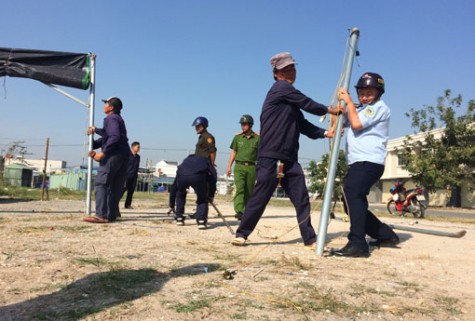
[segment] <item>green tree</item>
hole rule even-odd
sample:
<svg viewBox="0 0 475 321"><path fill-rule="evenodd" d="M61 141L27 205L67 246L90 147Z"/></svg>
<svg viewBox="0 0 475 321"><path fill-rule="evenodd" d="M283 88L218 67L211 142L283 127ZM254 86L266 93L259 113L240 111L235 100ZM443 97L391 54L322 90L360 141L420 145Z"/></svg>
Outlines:
<svg viewBox="0 0 475 321"><path fill-rule="evenodd" d="M446 90L444 96L438 97L436 106L425 106L417 110L413 108L405 115L412 120L412 127L423 133L424 139L415 141L408 135L405 140L405 146L398 151L404 160L403 168L408 171L415 182L431 191L443 188L451 189L455 188L460 190L462 182L475 183L473 172L475 165L475 101L470 99L465 110L462 110L462 96L458 95L453 98L450 90Z"/></svg>
<svg viewBox="0 0 475 321"><path fill-rule="evenodd" d="M328 174L330 154L327 153L322 156L321 160L318 164L314 161L309 162L308 170L310 174L310 185L309 189L311 193L318 192L320 196L323 195L325 184L326 179ZM340 149L338 160L337 167L335 175L334 195L339 198L341 194L341 187L348 171L348 166L346 162L344 151Z"/></svg>

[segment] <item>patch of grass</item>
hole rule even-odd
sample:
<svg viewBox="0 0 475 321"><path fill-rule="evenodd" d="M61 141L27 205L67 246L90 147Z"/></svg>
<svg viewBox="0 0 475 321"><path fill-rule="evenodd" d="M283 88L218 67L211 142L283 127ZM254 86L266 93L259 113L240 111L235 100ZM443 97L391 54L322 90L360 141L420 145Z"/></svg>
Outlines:
<svg viewBox="0 0 475 321"><path fill-rule="evenodd" d="M299 257L294 256L289 258L284 255L283 254L281 260L282 266L287 266L294 267L300 270L308 270L310 267L307 265L306 265L300 261Z"/></svg>
<svg viewBox="0 0 475 321"><path fill-rule="evenodd" d="M402 285L405 291L411 291L418 292L420 289L420 285L414 282L404 281L400 281L402 282L395 282L398 284Z"/></svg>
<svg viewBox="0 0 475 321"><path fill-rule="evenodd" d="M58 284L48 284L43 286L37 287L30 289L31 292L52 292L56 290L65 288L68 285L66 284L56 283Z"/></svg>
<svg viewBox="0 0 475 321"><path fill-rule="evenodd" d="M375 294L381 296L394 297L396 293L388 291L384 291L369 287L367 287L361 284L357 284L355 283L350 285L350 289L352 290L349 294L349 295L354 297L358 297L365 294Z"/></svg>
<svg viewBox="0 0 475 321"><path fill-rule="evenodd" d="M201 299L199 300L193 300L186 304L179 303L174 305L173 307L177 313L190 313L194 311L203 308L212 306L211 305L208 299Z"/></svg>
<svg viewBox="0 0 475 321"><path fill-rule="evenodd" d="M244 313L236 313L231 315L231 319L236 320L245 320L247 319L247 315L244 311Z"/></svg>
<svg viewBox="0 0 475 321"><path fill-rule="evenodd" d="M455 306L459 303L459 299L453 297L445 296L437 296L435 299L436 304L452 314L456 315L463 314L458 306Z"/></svg>
<svg viewBox="0 0 475 321"><path fill-rule="evenodd" d="M99 267L102 265L106 265L107 263L107 261L101 258L95 257L97 258L75 258L73 259L74 263L75 263L81 266L92 265Z"/></svg>

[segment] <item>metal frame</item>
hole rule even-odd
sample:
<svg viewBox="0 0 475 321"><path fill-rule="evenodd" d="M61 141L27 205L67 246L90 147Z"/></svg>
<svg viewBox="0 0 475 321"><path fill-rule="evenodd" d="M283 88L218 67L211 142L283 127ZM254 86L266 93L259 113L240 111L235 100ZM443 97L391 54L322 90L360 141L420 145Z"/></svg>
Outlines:
<svg viewBox="0 0 475 321"><path fill-rule="evenodd" d="M89 99L88 103L85 102L61 89L53 84L45 83L44 84L67 97L84 106L89 108L89 126L94 126L95 96L95 61L96 55L89 53L90 63L90 84ZM92 181L92 173L93 161L91 157L88 157L87 179L86 198L86 214L89 215L91 214L91 203ZM92 150L93 144L93 135L90 134L88 144L90 150Z"/></svg>

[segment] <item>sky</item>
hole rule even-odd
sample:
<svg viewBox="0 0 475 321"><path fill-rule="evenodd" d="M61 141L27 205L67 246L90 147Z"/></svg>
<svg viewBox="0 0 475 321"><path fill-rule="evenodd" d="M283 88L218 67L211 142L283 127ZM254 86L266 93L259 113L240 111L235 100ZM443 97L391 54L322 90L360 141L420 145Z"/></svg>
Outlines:
<svg viewBox="0 0 475 321"><path fill-rule="evenodd" d="M239 1L219 0L67 1L2 0L2 18L0 22L0 47L48 50L96 54L96 97L95 124L101 128L104 116L102 98L118 95L125 105L122 114L127 126L129 141L140 141L142 148L142 166L164 160L181 162L194 149L198 138L192 123L197 116L206 116L210 124L208 130L216 137L218 173L225 172L230 153L229 146L233 137L240 129L238 122L242 114L251 114L256 121L254 131L259 131L259 116L263 101L274 80L269 62L271 55L285 51L291 52L297 62L297 79L295 87L318 102L329 105L337 86L350 29L359 28L358 48L360 55L354 62L349 91L356 96L353 86L365 71L379 72L386 81L386 90L383 99L391 109L390 138L398 138L415 132L404 113L436 103L436 99L448 88L455 94L461 94L465 103L475 98L474 61L475 43L475 2L470 0L410 1L328 1L306 0L292 1L270 0ZM50 139L49 159L65 160L69 166L86 165L88 109L35 80L2 76L0 80L0 147L2 154L12 142L23 141L29 153L26 158L44 158L46 137ZM329 152L328 139L313 140L301 135L299 161L305 167L310 160L320 160L323 154ZM86 102L89 92L70 88L62 88ZM315 125L326 129L328 122L320 123L320 118L306 113L305 117Z"/></svg>

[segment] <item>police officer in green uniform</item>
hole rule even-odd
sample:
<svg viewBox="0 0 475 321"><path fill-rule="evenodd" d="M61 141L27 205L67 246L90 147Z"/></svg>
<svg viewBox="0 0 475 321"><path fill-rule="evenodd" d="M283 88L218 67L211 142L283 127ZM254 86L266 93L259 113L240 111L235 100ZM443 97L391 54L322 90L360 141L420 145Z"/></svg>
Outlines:
<svg viewBox="0 0 475 321"><path fill-rule="evenodd" d="M234 179L235 191L234 204L235 216L239 221L243 214L247 202L253 191L256 179L256 168L257 152L260 139L259 135L252 131L252 127L254 123L252 116L245 114L240 118L241 130L243 131L234 136L233 140L230 146L232 150L229 160L227 170L227 176L231 175L231 170L233 162L237 163L234 168Z"/></svg>

